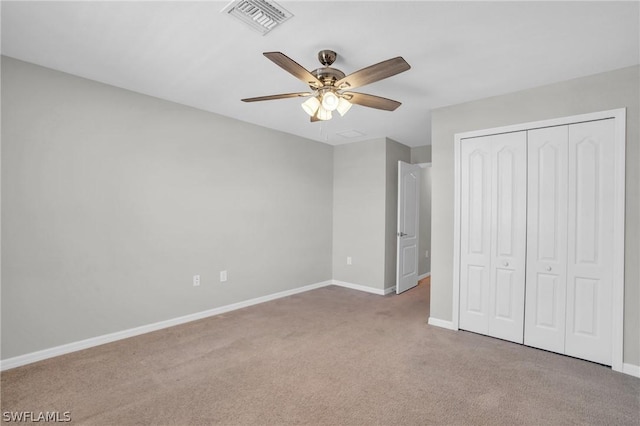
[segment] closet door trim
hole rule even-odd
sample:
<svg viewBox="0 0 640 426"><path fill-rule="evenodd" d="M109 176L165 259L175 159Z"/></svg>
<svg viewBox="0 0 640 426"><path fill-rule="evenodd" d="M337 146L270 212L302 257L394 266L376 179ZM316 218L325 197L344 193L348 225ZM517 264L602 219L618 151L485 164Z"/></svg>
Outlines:
<svg viewBox="0 0 640 426"><path fill-rule="evenodd" d="M557 126L607 119L615 119L614 156L614 166L615 170L614 183L614 197L613 228L614 232L613 271L612 366L613 371L623 371L623 352L624 338L623 334L624 312L624 254L625 190L626 112L626 108L611 110L506 126L454 134L454 231L452 321L452 329L459 330L460 271L461 259L460 253L461 243L461 143L463 139Z"/></svg>

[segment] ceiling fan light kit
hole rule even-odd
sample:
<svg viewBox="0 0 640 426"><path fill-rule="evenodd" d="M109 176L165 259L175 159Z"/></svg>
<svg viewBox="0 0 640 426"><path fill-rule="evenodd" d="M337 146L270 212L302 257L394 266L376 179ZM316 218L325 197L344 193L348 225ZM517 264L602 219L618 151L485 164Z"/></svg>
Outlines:
<svg viewBox="0 0 640 426"><path fill-rule="evenodd" d="M387 78L405 71L412 67L401 57L396 57L362 69L346 76L342 71L331 67L337 56L336 52L329 50L321 50L318 54L318 59L323 67L310 72L281 52L265 52L264 56L308 85L312 92L281 94L241 99L245 102L249 102L311 96L300 105L311 118L311 122L331 120L333 111L337 111L342 117L346 114L354 103L362 106L389 111L397 109L402 103L393 100L367 94L343 91L355 88Z"/></svg>
<svg viewBox="0 0 640 426"><path fill-rule="evenodd" d="M303 109L309 116L313 117L316 113L321 104L320 100L316 97L312 97L303 102L302 105L301 105Z"/></svg>
<svg viewBox="0 0 640 426"><path fill-rule="evenodd" d="M348 112L352 105L344 96L339 96L333 92L327 92L320 96L312 97L307 100L301 105L304 111L311 117L317 116L318 120L324 120L331 119L332 116L331 111L337 111L342 117Z"/></svg>
<svg viewBox="0 0 640 426"><path fill-rule="evenodd" d="M322 103L323 108L329 111L333 111L337 108L339 100L338 96L333 92L331 91L326 91L322 96L322 100L321 105Z"/></svg>
<svg viewBox="0 0 640 426"><path fill-rule="evenodd" d="M340 97L338 103L337 107L336 109L341 116L344 116L349 110L352 106L352 103L347 100L343 97Z"/></svg>
<svg viewBox="0 0 640 426"><path fill-rule="evenodd" d="M332 117L332 112L328 110L321 106L318 110L316 114L317 118L322 121L326 121L331 119Z"/></svg>

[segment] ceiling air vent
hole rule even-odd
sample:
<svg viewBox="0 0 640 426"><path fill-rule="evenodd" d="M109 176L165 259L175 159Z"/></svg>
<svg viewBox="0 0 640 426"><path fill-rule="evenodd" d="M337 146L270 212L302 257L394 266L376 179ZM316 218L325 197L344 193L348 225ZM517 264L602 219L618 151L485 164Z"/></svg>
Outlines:
<svg viewBox="0 0 640 426"><path fill-rule="evenodd" d="M238 19L264 35L266 34L293 16L292 14L273 1L259 0L235 0L230 3L221 11Z"/></svg>
<svg viewBox="0 0 640 426"><path fill-rule="evenodd" d="M337 133L339 135L345 138L355 138L363 136L365 136L365 134L360 132L356 130L351 130L349 131L345 131Z"/></svg>

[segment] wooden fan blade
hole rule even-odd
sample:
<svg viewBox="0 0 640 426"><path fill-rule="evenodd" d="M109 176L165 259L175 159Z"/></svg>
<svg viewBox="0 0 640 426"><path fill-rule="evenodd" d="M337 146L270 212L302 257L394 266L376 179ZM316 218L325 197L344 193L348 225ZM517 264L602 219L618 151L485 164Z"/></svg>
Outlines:
<svg viewBox="0 0 640 426"><path fill-rule="evenodd" d="M241 101L246 102L251 102L282 99L297 97L304 97L313 95L313 93L303 92L293 93L281 94L265 96L249 98L241 99Z"/></svg>
<svg viewBox="0 0 640 426"><path fill-rule="evenodd" d="M263 55L282 68L306 84L318 88L323 86L323 84L320 80L299 64L287 56L280 52L265 52Z"/></svg>
<svg viewBox="0 0 640 426"><path fill-rule="evenodd" d="M310 122L316 122L321 121L317 116L317 114L315 115L310 118Z"/></svg>
<svg viewBox="0 0 640 426"><path fill-rule="evenodd" d="M397 101L381 97L367 94L350 92L344 92L343 97L351 103L367 107L389 111L393 111L399 107L401 103Z"/></svg>
<svg viewBox="0 0 640 426"><path fill-rule="evenodd" d="M351 89L375 82L387 78L405 71L411 68L409 64L401 57L396 57L367 67L353 73L337 81L334 85L335 86L341 89Z"/></svg>

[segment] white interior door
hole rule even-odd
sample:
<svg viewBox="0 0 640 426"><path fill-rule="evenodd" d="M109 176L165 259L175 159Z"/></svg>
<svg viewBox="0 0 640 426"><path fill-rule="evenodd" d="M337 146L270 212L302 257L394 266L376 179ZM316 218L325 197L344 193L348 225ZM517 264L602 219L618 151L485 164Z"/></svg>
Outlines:
<svg viewBox="0 0 640 426"><path fill-rule="evenodd" d="M526 148L527 138L526 132L522 131L491 136L491 266L490 270L488 319L489 335L523 344L524 322L526 227L526 207L527 203L526 182L527 152Z"/></svg>
<svg viewBox="0 0 640 426"><path fill-rule="evenodd" d="M567 201L568 127L559 126L528 131L528 197L526 296L524 344L564 354L565 328L567 236Z"/></svg>
<svg viewBox="0 0 640 426"><path fill-rule="evenodd" d="M398 212L397 237L396 293L398 294L418 285L418 239L419 196L420 166L406 163L399 161L398 186Z"/></svg>
<svg viewBox="0 0 640 426"><path fill-rule="evenodd" d="M459 324L461 329L484 334L488 334L489 326L489 286L491 274L491 196L491 136L461 140L461 192L460 293Z"/></svg>
<svg viewBox="0 0 640 426"><path fill-rule="evenodd" d="M615 131L613 119L574 124L568 126L569 144L568 184L569 190L568 216L569 220L568 239L566 336L565 349L566 354L608 365L612 363L612 320L613 238L614 166L613 147Z"/></svg>

